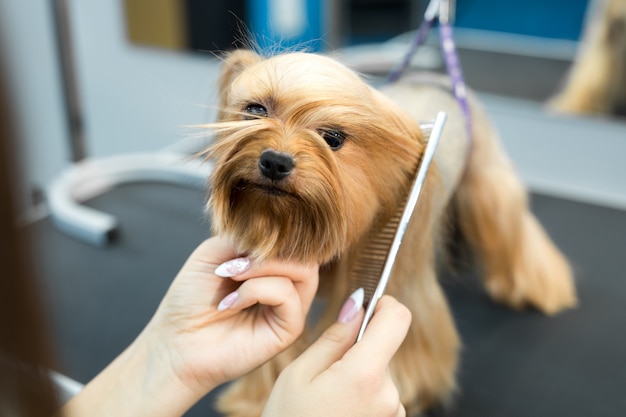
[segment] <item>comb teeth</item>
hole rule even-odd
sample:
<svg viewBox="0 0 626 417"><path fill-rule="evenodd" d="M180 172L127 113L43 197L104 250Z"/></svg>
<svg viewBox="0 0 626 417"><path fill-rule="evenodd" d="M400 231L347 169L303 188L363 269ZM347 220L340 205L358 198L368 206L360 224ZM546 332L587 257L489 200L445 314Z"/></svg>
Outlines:
<svg viewBox="0 0 626 417"><path fill-rule="evenodd" d="M405 204L401 204L393 215L380 231L370 237L366 247L360 252L351 267L349 273L349 294L359 288L363 288L365 292L365 305L367 305L371 299L380 279L392 243L396 234Z"/></svg>
<svg viewBox="0 0 626 417"><path fill-rule="evenodd" d="M400 222L403 216L405 207L410 196L406 194L393 215L381 229L377 233L370 236L366 247L361 251L349 269L348 280L349 284L348 289L350 294L359 288L363 288L365 293L364 306L368 306L381 278L390 250L397 233ZM419 125L426 138L430 137L437 121L431 123L423 123ZM424 156L423 154L418 161L418 172ZM445 122L445 113L443 120Z"/></svg>

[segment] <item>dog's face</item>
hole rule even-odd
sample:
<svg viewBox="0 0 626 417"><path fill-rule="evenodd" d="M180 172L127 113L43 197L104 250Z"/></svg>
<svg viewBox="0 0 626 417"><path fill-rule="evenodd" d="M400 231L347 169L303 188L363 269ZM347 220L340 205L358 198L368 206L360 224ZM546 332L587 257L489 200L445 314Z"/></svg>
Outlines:
<svg viewBox="0 0 626 417"><path fill-rule="evenodd" d="M356 74L330 58L306 53L290 53L264 59L249 51L236 51L225 60L220 81L220 112L218 117L216 142L207 152L215 164L211 180L211 194L209 203L214 233L228 236L244 252L255 258L281 258L295 261L325 263L339 256L378 222L391 215L404 195L423 149L423 141L418 126L379 93L366 84Z"/></svg>

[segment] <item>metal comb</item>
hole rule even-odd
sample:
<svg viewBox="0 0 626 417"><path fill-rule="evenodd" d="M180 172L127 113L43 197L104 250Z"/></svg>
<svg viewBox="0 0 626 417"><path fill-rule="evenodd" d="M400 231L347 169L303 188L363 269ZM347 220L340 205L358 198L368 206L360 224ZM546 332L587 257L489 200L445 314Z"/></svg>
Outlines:
<svg viewBox="0 0 626 417"><path fill-rule="evenodd" d="M374 313L377 303L384 293L396 260L402 242L418 200L442 133L447 117L446 112L439 112L432 124L422 125L422 129L425 133L430 128L431 130L425 150L403 210L399 210L365 250L361 257L369 258L369 263L352 269L351 273L363 274L376 273L380 268L376 268L376 264L385 261L372 296L366 308L365 315L357 337L357 342L360 341ZM360 276L356 279L361 282L368 277ZM386 256L381 256L381 252L386 252ZM391 246L387 245L391 239Z"/></svg>

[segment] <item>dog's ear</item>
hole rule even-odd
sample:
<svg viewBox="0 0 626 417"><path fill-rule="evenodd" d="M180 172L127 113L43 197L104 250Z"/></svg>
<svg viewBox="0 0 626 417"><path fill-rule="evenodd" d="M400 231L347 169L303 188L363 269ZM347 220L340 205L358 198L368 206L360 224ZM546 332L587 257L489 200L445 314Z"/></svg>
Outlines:
<svg viewBox="0 0 626 417"><path fill-rule="evenodd" d="M238 49L228 53L228 54L224 60L218 80L219 96L219 110L218 121L223 120L223 116L222 112L227 102L229 87L233 80L248 67L262 60L262 57L250 50L244 49Z"/></svg>
<svg viewBox="0 0 626 417"><path fill-rule="evenodd" d="M219 78L219 85L220 91L223 91L232 81L239 74L248 67L262 60L261 56L250 50L244 49L238 49L228 53L228 54L224 60Z"/></svg>

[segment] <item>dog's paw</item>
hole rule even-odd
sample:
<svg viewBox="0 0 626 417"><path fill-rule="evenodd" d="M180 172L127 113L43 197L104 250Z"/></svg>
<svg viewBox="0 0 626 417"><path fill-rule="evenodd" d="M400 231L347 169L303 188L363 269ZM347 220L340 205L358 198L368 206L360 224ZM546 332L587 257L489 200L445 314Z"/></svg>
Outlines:
<svg viewBox="0 0 626 417"><path fill-rule="evenodd" d="M576 291L572 272L569 263L533 217L527 216L524 223L523 239L508 254L510 259L500 259L499 268L495 268L487 275L485 285L487 291L493 299L517 309L528 307L533 307L545 314L552 315L566 309L574 307L577 303Z"/></svg>
<svg viewBox="0 0 626 417"><path fill-rule="evenodd" d="M552 315L577 305L576 291L573 276L567 260L549 240L541 239L542 244L537 246L525 245L517 255L517 259L512 265L511 269L506 268L506 273L494 274L486 277L485 284L486 291L495 301L503 303L513 308L518 309L533 307L545 314Z"/></svg>
<svg viewBox="0 0 626 417"><path fill-rule="evenodd" d="M515 279L490 278L486 282L486 291L493 300L519 310L529 307L535 308L547 315L553 315L567 309L575 307L577 303L576 291L571 276L564 274L551 276L538 276Z"/></svg>

